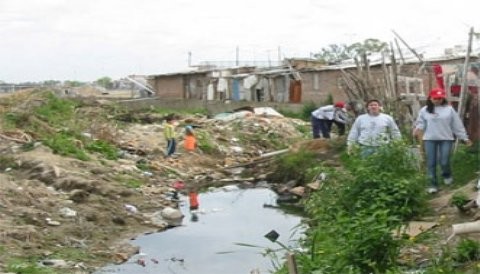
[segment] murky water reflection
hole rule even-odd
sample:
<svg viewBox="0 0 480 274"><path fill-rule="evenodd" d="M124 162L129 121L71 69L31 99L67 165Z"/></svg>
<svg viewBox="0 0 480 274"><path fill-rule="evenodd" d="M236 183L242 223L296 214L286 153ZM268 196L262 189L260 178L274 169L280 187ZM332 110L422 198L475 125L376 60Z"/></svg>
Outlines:
<svg viewBox="0 0 480 274"><path fill-rule="evenodd" d="M200 209L198 215L198 221L192 221L188 206L187 197L182 197L183 202L181 208L185 216L183 226L171 229L164 232L138 237L132 244L140 246L140 254L135 256L126 264L108 266L94 273L111 273L134 274L152 273L161 274L166 273L185 274L189 273L202 274L248 274L254 269L258 269L262 273L268 273L272 270L271 257L261 255L267 247L277 249L281 247L277 244L271 242L263 236L273 229L280 234L278 241L287 245L295 245L295 241L301 234L298 226L301 220L298 216L287 214L278 209L263 207L264 204L275 205L276 194L268 189L248 189L225 192L221 190L199 194ZM138 259L145 260L145 267L136 263ZM237 243L259 246L260 247L249 247L236 244Z"/></svg>

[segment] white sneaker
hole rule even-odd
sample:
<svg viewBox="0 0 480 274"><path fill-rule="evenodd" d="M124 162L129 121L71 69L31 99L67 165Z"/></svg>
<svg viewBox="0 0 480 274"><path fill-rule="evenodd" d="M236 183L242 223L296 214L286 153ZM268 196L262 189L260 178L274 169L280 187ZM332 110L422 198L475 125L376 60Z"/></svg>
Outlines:
<svg viewBox="0 0 480 274"><path fill-rule="evenodd" d="M453 182L453 178L451 177L447 178L444 178L444 184L447 185L451 185Z"/></svg>
<svg viewBox="0 0 480 274"><path fill-rule="evenodd" d="M437 193L438 192L438 188L434 187L431 187L427 189L427 193L432 194Z"/></svg>

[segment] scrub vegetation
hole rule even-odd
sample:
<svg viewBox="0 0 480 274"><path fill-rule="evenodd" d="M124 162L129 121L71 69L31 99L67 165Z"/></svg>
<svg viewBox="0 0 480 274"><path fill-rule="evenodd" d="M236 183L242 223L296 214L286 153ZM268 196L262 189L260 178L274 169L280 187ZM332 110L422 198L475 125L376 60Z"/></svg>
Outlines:
<svg viewBox="0 0 480 274"><path fill-rule="evenodd" d="M430 246L431 257L426 265L422 265L420 273L477 273L477 266L473 263L479 259L479 245L477 241L463 240L456 245L441 245L446 240L440 238L437 234L430 232L423 233L416 238L409 237L405 232L404 228L409 221L418 220L431 213L428 203L429 197L425 191L427 179L407 144L402 142L397 142L386 146L371 156L363 159L358 155L342 156L342 168L326 166L320 162L301 163L296 160L290 160L289 174L295 174L308 181L312 177L304 177L311 170L328 174L325 180L321 182L319 190L315 191L304 201L307 228L306 237L302 242L303 247L302 251L288 250L296 256L298 273L323 274L349 273L353 274L372 273L405 273L419 270L419 266L414 263L399 260L403 249L419 244ZM455 173L455 184L452 188L464 185L473 179L478 168L478 150L474 146L469 148L461 146L454 156L453 165ZM313 156L305 157L305 152L301 151L294 155L285 156L284 159L307 158L313 161ZM466 197L457 193L453 195L451 203L465 203ZM288 274L287 266L277 269L277 274ZM279 170L283 170L287 167L281 164Z"/></svg>

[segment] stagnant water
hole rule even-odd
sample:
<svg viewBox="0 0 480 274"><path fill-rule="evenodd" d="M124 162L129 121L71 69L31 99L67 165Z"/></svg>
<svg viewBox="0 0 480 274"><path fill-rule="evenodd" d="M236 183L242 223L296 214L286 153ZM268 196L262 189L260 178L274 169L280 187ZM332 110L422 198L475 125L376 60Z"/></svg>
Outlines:
<svg viewBox="0 0 480 274"><path fill-rule="evenodd" d="M181 209L185 216L182 226L170 229L164 232L141 236L131 242L140 247L140 254L134 256L128 262L121 265L111 265L97 271L96 274L112 273L123 274L141 274L145 273L166 274L221 274L225 273L234 274L248 274L255 270L259 273L270 273L273 269L271 256L263 256L267 248L276 249L282 249L278 243L294 247L303 230L299 225L301 221L301 217L285 213L279 209L270 207L264 207L264 204L275 205L276 195L273 191L264 188L225 191L221 189L199 194L200 207L197 221L192 221L186 197L182 197ZM270 241L264 236L273 229L280 235L276 243ZM276 254L280 256L285 252L280 251ZM145 262L145 267L138 263Z"/></svg>

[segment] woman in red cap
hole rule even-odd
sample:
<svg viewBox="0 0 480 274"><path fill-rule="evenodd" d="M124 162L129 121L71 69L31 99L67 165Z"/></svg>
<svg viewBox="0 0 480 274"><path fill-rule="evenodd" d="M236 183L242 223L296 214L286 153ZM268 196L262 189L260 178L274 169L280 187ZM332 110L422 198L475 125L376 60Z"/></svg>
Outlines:
<svg viewBox="0 0 480 274"><path fill-rule="evenodd" d="M438 184L436 170L438 165L440 165L444 182L447 185L452 184L453 180L450 164L450 157L453 144L455 139L460 139L469 145L471 143L468 137L464 126L459 116L452 106L448 104L444 90L440 88L435 88L430 91L427 101L427 104L420 110L413 133L415 137L423 135L423 138L426 156L427 168L427 176L429 177L431 185L427 190L430 193L436 193L438 190Z"/></svg>

